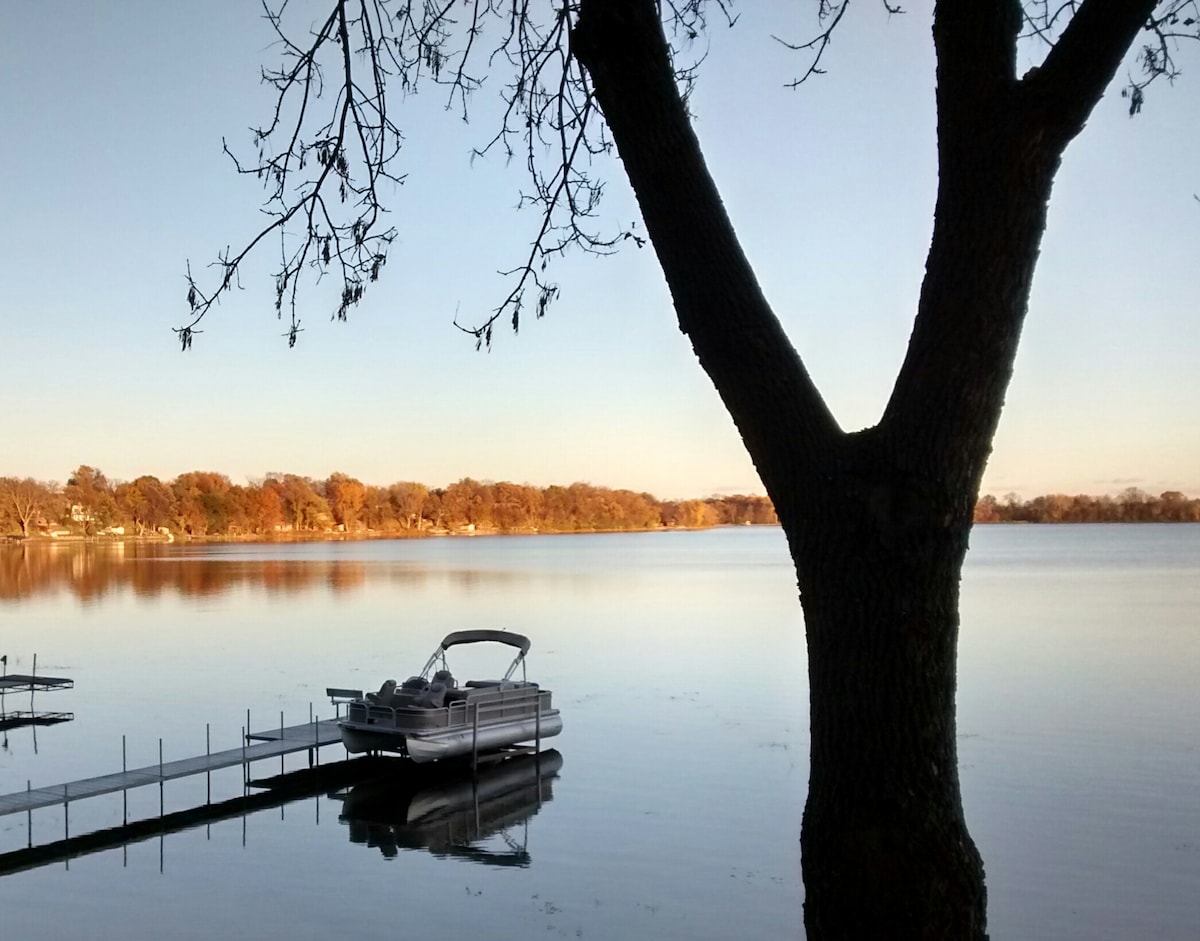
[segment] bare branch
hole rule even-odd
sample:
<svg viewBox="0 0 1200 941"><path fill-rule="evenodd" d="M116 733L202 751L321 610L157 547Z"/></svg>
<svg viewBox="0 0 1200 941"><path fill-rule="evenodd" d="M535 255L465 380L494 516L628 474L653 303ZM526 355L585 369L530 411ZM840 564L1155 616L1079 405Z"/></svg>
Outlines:
<svg viewBox="0 0 1200 941"><path fill-rule="evenodd" d="M808 40L801 42L789 41L775 35L771 37L787 49L807 54L808 62L805 70L798 78L786 83L785 87L796 88L815 76L825 74L825 70L821 66L822 60L832 41L834 32L842 21L849 6L849 0L819 0L817 11L818 24L822 27L818 33ZM882 0L882 5L889 16L903 14L904 10L899 4Z"/></svg>
<svg viewBox="0 0 1200 941"><path fill-rule="evenodd" d="M189 348L203 318L238 284L242 266L267 238L278 236L279 256L274 272L276 316L288 320L287 339L294 345L300 330L301 284L333 277L341 285L331 316L343 321L384 267L396 230L384 223L385 186L405 182L398 163L404 135L393 117L393 105L430 84L446 91L446 109L467 121L471 97L487 75L501 74L500 110L495 131L472 154L522 159L526 181L517 204L538 214L531 242L517 266L499 273L512 281L500 303L475 321L454 323L482 345L490 344L495 323L502 319L516 330L528 309L540 317L560 293L549 276L550 262L572 250L607 255L624 243L645 244L633 225L601 226L597 213L605 188L595 168L613 150L586 73L574 59L569 40L579 9L575 0L329 0L328 12L302 32L296 28L287 0L262 0L264 18L274 34L280 64L262 69L262 81L276 93L268 122L251 131L252 160L238 155L227 142L223 148L238 174L255 176L263 184L265 224L236 251L226 247L211 265L219 271L214 284L198 280L187 266L189 319L175 330L183 348ZM664 0L659 10L677 49L684 49L705 33L712 4L729 27L737 21L732 0ZM685 100L704 54L673 66ZM401 98L388 101L398 82Z"/></svg>
<svg viewBox="0 0 1200 941"><path fill-rule="evenodd" d="M1025 4L1023 39L1036 39L1048 48L1045 64L1030 73L1031 84L1047 83L1046 68L1064 75L1077 68L1085 75L1096 68L1096 43L1104 41L1100 33L1112 33L1104 28L1123 21L1134 24L1148 35L1138 52L1134 62L1141 75L1129 75L1121 93L1129 102L1129 113L1131 117L1142 111L1147 87L1161 78L1171 82L1180 74L1176 60L1180 41L1200 39L1200 6L1196 0L1168 0L1164 2L1129 0L1031 0Z"/></svg>
<svg viewBox="0 0 1200 941"><path fill-rule="evenodd" d="M280 258L275 275L275 310L281 319L286 298L289 315L288 342L294 346L299 331L298 290L303 273L311 270L318 281L331 272L341 279L341 292L332 317L345 320L349 309L360 301L367 285L378 278L396 229L383 226L382 181L400 184L405 178L392 168L404 138L388 115L387 71L382 67L376 30L386 15L378 0L337 0L325 20L313 29L305 46L291 40L282 26L287 0L273 8L264 0L264 16L276 35L283 62L279 69L263 69L262 79L278 93L270 123L251 132L257 158L244 164L225 141L222 146L239 174L256 176L267 190L263 211L269 220L235 256L228 248L213 263L221 272L217 287L206 292L187 269L189 321L175 330L183 349L189 349L200 321L236 283L243 262L269 236L279 234ZM319 116L314 109L326 96L322 58L335 62L341 79L332 95L333 111ZM366 86L358 84L355 56L365 63ZM282 135L283 145L271 154L272 145Z"/></svg>

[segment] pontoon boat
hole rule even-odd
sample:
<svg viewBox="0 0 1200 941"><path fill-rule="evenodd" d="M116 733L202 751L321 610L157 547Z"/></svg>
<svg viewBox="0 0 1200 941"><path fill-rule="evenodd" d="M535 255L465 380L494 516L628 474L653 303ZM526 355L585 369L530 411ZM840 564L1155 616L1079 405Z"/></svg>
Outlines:
<svg viewBox="0 0 1200 941"><path fill-rule="evenodd" d="M552 707L552 693L525 679L525 659L532 642L521 634L497 630L466 630L448 634L428 660L420 674L398 684L388 679L377 692L349 702L345 716L339 723L345 748L352 753L379 751L395 752L419 762L483 753L522 743L536 743L560 733L563 724L558 710ZM445 651L456 645L493 642L516 648L518 652L501 679L468 680L460 686L448 667ZM520 666L521 680L512 678Z"/></svg>

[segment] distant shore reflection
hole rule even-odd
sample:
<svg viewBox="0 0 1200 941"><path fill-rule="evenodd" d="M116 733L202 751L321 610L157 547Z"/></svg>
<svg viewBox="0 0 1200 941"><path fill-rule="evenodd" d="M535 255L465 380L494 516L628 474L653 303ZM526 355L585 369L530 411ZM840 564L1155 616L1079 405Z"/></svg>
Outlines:
<svg viewBox="0 0 1200 941"><path fill-rule="evenodd" d="M66 593L87 604L123 590L148 600L170 593L186 597L213 597L244 589L260 590L269 594L290 595L319 590L342 594L359 591L370 582L412 587L434 579L450 582L467 591L485 581L523 579L517 572L433 569L418 563L395 563L377 564L358 560L205 558L181 551L179 547L150 543L78 543L0 547L0 603Z"/></svg>

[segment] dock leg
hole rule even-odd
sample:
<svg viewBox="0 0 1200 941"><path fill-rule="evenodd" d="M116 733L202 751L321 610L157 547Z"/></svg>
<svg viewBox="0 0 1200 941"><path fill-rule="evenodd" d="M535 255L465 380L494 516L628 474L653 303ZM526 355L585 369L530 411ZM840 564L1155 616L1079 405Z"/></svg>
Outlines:
<svg viewBox="0 0 1200 941"><path fill-rule="evenodd" d="M32 848L32 808L27 806L27 844L28 848ZM27 779L27 794L28 795L31 790L31 783L29 779ZM30 799L27 797L27 801Z"/></svg>
<svg viewBox="0 0 1200 941"><path fill-rule="evenodd" d="M478 760L478 734L479 712L478 703L476 703L474 712L473 721L472 752L472 775L475 776L477 772Z"/></svg>

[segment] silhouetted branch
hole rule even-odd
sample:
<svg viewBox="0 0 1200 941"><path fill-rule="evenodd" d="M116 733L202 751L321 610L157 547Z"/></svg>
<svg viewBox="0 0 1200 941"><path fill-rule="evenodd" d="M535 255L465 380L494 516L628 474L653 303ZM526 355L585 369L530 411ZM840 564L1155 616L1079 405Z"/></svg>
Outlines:
<svg viewBox="0 0 1200 941"><path fill-rule="evenodd" d="M473 154L522 155L529 181L518 205L535 207L542 218L522 263L504 274L513 279L512 288L498 306L473 325L456 324L483 345L490 343L494 323L503 316L517 329L531 290L538 317L559 294L547 277L548 261L573 247L604 255L625 240L644 241L627 226L605 235L593 224L604 186L592 173L593 160L611 149L593 100L586 73L573 61L569 38L575 12L574 0L557 0L534 8L533 0L430 0L421 4L396 0L333 0L328 14L300 42L293 27L285 28L288 0L263 0L265 17L276 35L281 66L262 70L262 80L277 93L269 123L252 131L256 159L246 162L224 145L237 173L256 176L265 186L267 223L236 252L226 248L213 263L220 273L215 287L202 285L187 267L189 322L176 330L184 350L189 348L201 320L237 282L243 262L269 237L279 234L280 258L275 275L275 308L280 319L287 304L289 344L294 344L300 331L300 282L307 271L319 281L329 273L340 279L342 293L332 316L342 321L379 274L397 230L383 225L383 181L400 184L406 178L394 167L404 136L389 112L388 84L398 82L403 95L417 92L423 81L448 88L447 107L468 118L469 98L482 82L477 71L508 70L498 131ZM683 29L703 24L702 0L672 6ZM337 73L338 82L326 84L325 73ZM727 0L716 1L730 20Z"/></svg>
<svg viewBox="0 0 1200 941"><path fill-rule="evenodd" d="M277 69L262 69L262 80L278 93L269 125L251 130L257 158L245 164L223 140L223 148L239 174L252 175L262 181L267 193L263 211L270 221L235 255L228 247L213 264L222 272L216 288L205 292L187 267L189 322L176 330L183 349L190 347L198 323L236 283L243 262L268 236L279 234L280 260L275 276L275 310L281 319L286 298L289 314L288 341L293 346L301 329L297 306L299 284L305 269L314 271L318 282L331 271L341 279L341 293L333 317L346 320L349 308L360 301L367 284L377 280L396 230L382 227L381 181L402 184L404 177L391 169L403 138L388 114L386 80L376 30L386 15L379 0L338 0L303 47L290 39L281 24L288 0L273 8L264 0L264 15L277 37L284 63ZM316 106L325 96L321 56L335 57L340 78L329 113L316 114ZM351 42L356 41L369 78L365 86L358 82ZM273 155L269 150L281 134L285 144Z"/></svg>
<svg viewBox="0 0 1200 941"><path fill-rule="evenodd" d="M825 74L825 70L820 65L832 40L834 32L842 21L851 1L819 0L817 11L818 24L824 27L814 36L805 42L792 42L772 34L774 40L790 50L808 54L809 62L803 74L787 83L785 87L796 88L815 76ZM904 9L898 4L882 0L883 7L889 15L904 14Z"/></svg>
<svg viewBox="0 0 1200 941"><path fill-rule="evenodd" d="M1045 61L1048 67L1056 57L1070 60L1058 70L1067 75L1082 66L1086 72L1086 61L1094 50L1090 46L1095 35L1108 29L1111 24L1130 14L1137 16L1148 39L1137 52L1136 61L1141 76L1130 75L1120 94L1129 101L1129 116L1137 115L1143 107L1146 88L1161 77L1171 83L1179 74L1176 59L1179 41L1200 39L1200 7L1195 0L1169 0L1155 4L1138 3L1133 0L1067 0L1053 3L1048 0L1032 0L1025 4L1023 39L1036 39L1050 48ZM1075 29L1085 38L1074 44L1067 38L1074 25L1080 23L1098 25ZM1069 56L1057 49L1067 39L1066 49L1076 45L1077 51Z"/></svg>

